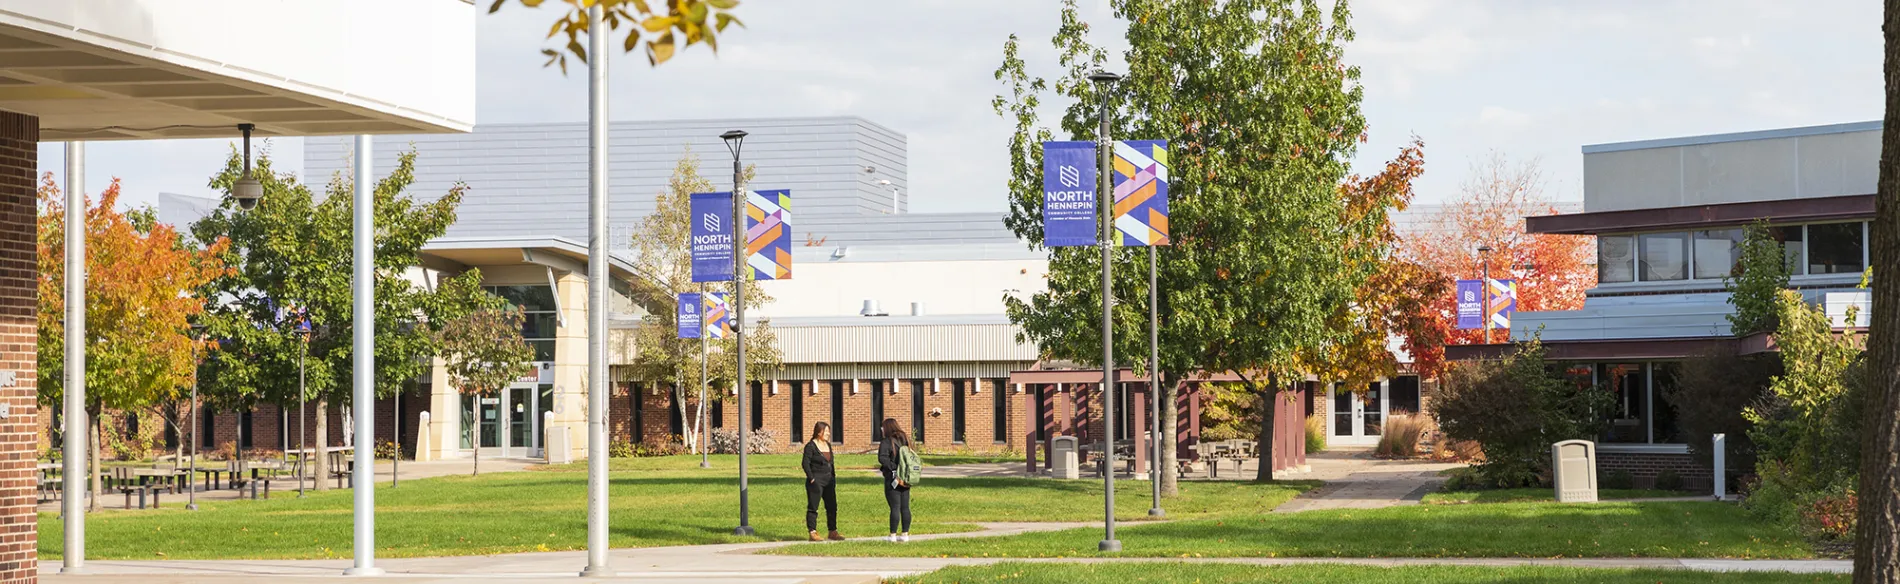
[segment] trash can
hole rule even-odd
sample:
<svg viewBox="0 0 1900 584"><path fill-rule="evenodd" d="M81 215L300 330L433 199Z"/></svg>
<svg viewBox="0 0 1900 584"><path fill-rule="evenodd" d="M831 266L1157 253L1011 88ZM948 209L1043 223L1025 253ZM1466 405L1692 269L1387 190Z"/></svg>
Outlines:
<svg viewBox="0 0 1900 584"><path fill-rule="evenodd" d="M1052 444L1050 466L1052 478L1075 480L1080 478L1078 443L1076 438L1071 436L1059 436L1053 438Z"/></svg>
<svg viewBox="0 0 1900 584"><path fill-rule="evenodd" d="M1594 502L1598 500L1595 443L1585 440L1569 440L1553 444L1551 448L1552 464L1552 478L1557 502L1562 503Z"/></svg>

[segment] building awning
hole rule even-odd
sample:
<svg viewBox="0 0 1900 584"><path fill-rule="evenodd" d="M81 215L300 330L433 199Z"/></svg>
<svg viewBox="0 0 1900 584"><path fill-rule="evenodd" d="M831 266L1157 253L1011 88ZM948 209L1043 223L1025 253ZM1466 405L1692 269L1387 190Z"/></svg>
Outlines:
<svg viewBox="0 0 1900 584"><path fill-rule="evenodd" d="M1694 337L1557 341L1543 341L1547 359L1557 361L1668 360L1715 354L1731 353L1745 355L1779 351L1773 338L1764 332L1742 337ZM1446 359L1452 361L1495 359L1501 358L1516 350L1523 343L1499 343L1495 344L1449 345L1445 347Z"/></svg>
<svg viewBox="0 0 1900 584"><path fill-rule="evenodd" d="M1805 223L1847 220L1870 219L1874 213L1874 194L1848 196L1776 200L1768 201L1535 216L1525 218L1527 231L1533 233L1592 235L1605 233L1651 231L1678 229L1687 230L1740 226L1762 219L1768 219L1778 223Z"/></svg>

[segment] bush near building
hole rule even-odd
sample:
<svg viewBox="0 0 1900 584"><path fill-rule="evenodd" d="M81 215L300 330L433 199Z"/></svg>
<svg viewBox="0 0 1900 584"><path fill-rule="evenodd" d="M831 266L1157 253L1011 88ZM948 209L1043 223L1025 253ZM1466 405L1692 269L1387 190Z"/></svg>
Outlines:
<svg viewBox="0 0 1900 584"><path fill-rule="evenodd" d="M1797 292L1785 291L1778 296L1779 323L1776 338L1785 372L1772 378L1769 394L1744 412L1752 426L1749 435L1757 447L1756 478L1745 485L1745 505L1756 517L1798 528L1804 534L1823 541L1837 541L1851 536L1861 451L1860 432L1868 381L1861 338L1851 330L1837 334L1824 308L1807 304Z"/></svg>
<svg viewBox="0 0 1900 584"><path fill-rule="evenodd" d="M1596 387L1577 384L1563 378L1548 364L1542 344L1534 339L1504 358L1458 364L1447 372L1431 413L1445 436L1452 440L1469 440L1478 443L1485 460L1474 467L1477 481L1488 487L1543 486L1550 480L1549 445L1562 440L1594 438L1605 422L1597 413L1609 409L1613 395Z"/></svg>

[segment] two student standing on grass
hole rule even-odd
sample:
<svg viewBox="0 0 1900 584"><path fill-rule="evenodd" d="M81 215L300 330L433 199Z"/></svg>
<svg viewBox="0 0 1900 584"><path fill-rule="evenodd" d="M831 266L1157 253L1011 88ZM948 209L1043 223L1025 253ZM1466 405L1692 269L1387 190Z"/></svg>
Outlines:
<svg viewBox="0 0 1900 584"><path fill-rule="evenodd" d="M910 446L910 440L893 418L883 420L883 440L878 447L878 459L883 488L890 513L889 519L890 533L887 540L893 542L908 542L911 521L910 490L920 477L921 460ZM807 477L807 505L806 522L810 541L837 540L844 539L837 529L837 511L835 462L829 438L829 425L820 421L814 427L811 440L805 446L801 464ZM820 503L825 507L829 532L827 537L820 537L816 523Z"/></svg>

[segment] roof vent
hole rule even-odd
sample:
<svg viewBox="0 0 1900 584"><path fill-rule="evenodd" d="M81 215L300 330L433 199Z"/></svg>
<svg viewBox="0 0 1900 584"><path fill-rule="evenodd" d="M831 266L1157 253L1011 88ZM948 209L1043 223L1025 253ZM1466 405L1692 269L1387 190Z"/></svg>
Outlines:
<svg viewBox="0 0 1900 584"><path fill-rule="evenodd" d="M867 299L863 301L860 314L867 317L876 316L888 316L888 313L883 310L877 300Z"/></svg>
<svg viewBox="0 0 1900 584"><path fill-rule="evenodd" d="M926 303L922 302L912 302L910 306L911 316L926 316Z"/></svg>

